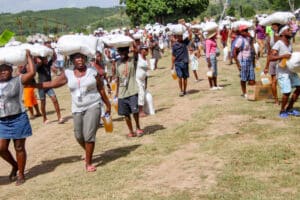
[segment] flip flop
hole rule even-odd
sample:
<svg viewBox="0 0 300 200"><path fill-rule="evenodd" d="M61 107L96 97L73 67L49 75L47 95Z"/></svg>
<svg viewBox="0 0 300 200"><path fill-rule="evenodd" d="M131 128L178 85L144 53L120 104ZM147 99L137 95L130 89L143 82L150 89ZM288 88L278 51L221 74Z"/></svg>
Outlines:
<svg viewBox="0 0 300 200"><path fill-rule="evenodd" d="M86 167L86 171L89 172L95 172L96 171L96 167L92 165L87 165Z"/></svg>
<svg viewBox="0 0 300 200"><path fill-rule="evenodd" d="M134 133L128 133L127 136L129 138L136 137L136 134Z"/></svg>
<svg viewBox="0 0 300 200"><path fill-rule="evenodd" d="M58 120L58 124L63 124L65 122L63 118L61 118Z"/></svg>
<svg viewBox="0 0 300 200"><path fill-rule="evenodd" d="M140 137L144 135L144 130L140 129L137 129L136 132L137 137Z"/></svg>

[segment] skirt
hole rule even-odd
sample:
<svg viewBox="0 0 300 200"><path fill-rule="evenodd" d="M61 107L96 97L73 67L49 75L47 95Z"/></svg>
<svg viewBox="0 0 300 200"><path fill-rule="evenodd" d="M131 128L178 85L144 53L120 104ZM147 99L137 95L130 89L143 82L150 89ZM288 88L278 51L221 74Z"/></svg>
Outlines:
<svg viewBox="0 0 300 200"><path fill-rule="evenodd" d="M24 112L22 113L6 117L0 118L0 139L21 139L26 138L32 135L32 130L27 114Z"/></svg>

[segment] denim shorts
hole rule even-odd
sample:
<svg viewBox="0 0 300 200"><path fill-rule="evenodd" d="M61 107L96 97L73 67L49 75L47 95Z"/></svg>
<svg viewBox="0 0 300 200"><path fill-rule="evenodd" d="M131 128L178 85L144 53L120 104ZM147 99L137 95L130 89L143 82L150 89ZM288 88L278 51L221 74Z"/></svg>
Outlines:
<svg viewBox="0 0 300 200"><path fill-rule="evenodd" d="M189 76L189 72L188 63L180 62L176 62L175 65L175 69L178 77L181 78L188 78Z"/></svg>
<svg viewBox="0 0 300 200"><path fill-rule="evenodd" d="M216 55L212 54L211 56L210 54L211 69L213 73L213 77L217 77L218 74L217 61Z"/></svg>
<svg viewBox="0 0 300 200"><path fill-rule="evenodd" d="M241 70L240 75L241 81L248 81L255 80L255 73L252 59L250 58L251 59L247 59L239 60L241 66Z"/></svg>
<svg viewBox="0 0 300 200"><path fill-rule="evenodd" d="M56 95L53 89L51 88L49 89L38 89L39 98L40 100L44 100L46 98L46 94L50 97L55 96Z"/></svg>
<svg viewBox="0 0 300 200"><path fill-rule="evenodd" d="M129 116L131 114L137 113L139 112L138 105L138 94L124 98L118 99L118 114L120 115Z"/></svg>
<svg viewBox="0 0 300 200"><path fill-rule="evenodd" d="M290 93L292 92L292 88L298 86L300 86L300 79L297 73L289 72L291 73L278 73L277 76L278 82L281 89L281 93L285 94Z"/></svg>

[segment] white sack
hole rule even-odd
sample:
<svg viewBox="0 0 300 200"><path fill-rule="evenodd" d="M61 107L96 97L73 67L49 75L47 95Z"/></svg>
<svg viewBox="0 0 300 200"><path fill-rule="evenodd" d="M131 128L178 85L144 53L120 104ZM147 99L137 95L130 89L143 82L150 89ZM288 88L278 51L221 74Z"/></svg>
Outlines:
<svg viewBox="0 0 300 200"><path fill-rule="evenodd" d="M295 72L299 73L300 71L300 52L293 52L290 59L287 62L287 66L289 70Z"/></svg>
<svg viewBox="0 0 300 200"><path fill-rule="evenodd" d="M25 49L23 49L18 46L9 46L11 47L6 47L0 48L0 64L11 64L17 66L21 65L25 65L27 61L26 57L26 53Z"/></svg>
<svg viewBox="0 0 300 200"><path fill-rule="evenodd" d="M153 98L151 94L147 91L146 91L145 95L145 99L144 112L148 114L153 115L155 114L155 111L153 102Z"/></svg>
<svg viewBox="0 0 300 200"><path fill-rule="evenodd" d="M93 36L77 35L63 35L65 36L60 37L57 43L57 47L59 52L64 55L67 56L71 55L75 53L80 53L89 57L94 57L96 52L98 42L98 38Z"/></svg>
<svg viewBox="0 0 300 200"><path fill-rule="evenodd" d="M186 31L186 27L181 24L175 24L177 25L172 25L170 28L170 29L174 35L184 35L182 34Z"/></svg>
<svg viewBox="0 0 300 200"><path fill-rule="evenodd" d="M203 31L208 32L216 30L218 28L218 24L214 22L209 22L205 23L205 24L203 28Z"/></svg>
<svg viewBox="0 0 300 200"><path fill-rule="evenodd" d="M124 35L115 34L117 35L112 35L103 37L102 39L103 41L106 45L116 47L114 48L128 47L132 44L133 40L132 38Z"/></svg>
<svg viewBox="0 0 300 200"><path fill-rule="evenodd" d="M270 24L276 23L284 25L282 24L288 24L289 21L294 17L296 16L293 13L289 12L276 12L272 14L263 19L259 22L260 25L265 26L272 25Z"/></svg>
<svg viewBox="0 0 300 200"><path fill-rule="evenodd" d="M27 49L29 50L32 56L38 56L45 57L52 56L53 54L53 50L43 45L37 43L33 45L29 44L24 44L20 45L20 48L25 49L23 50Z"/></svg>

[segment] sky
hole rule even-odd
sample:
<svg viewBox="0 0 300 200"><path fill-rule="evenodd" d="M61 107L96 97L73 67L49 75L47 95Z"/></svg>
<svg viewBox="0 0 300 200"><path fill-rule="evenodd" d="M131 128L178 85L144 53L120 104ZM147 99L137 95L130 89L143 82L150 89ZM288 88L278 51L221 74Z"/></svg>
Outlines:
<svg viewBox="0 0 300 200"><path fill-rule="evenodd" d="M27 10L45 10L61 8L75 7L80 8L91 6L103 7L104 8L111 7L119 5L119 0L0 0L0 13L15 13Z"/></svg>

